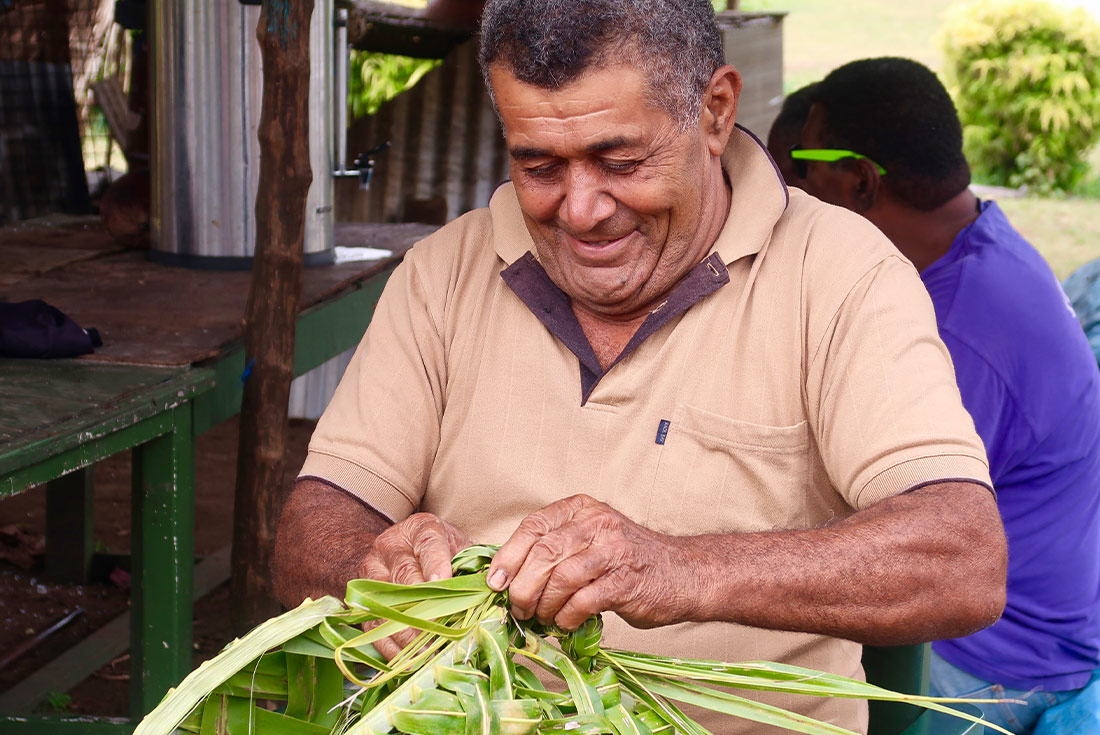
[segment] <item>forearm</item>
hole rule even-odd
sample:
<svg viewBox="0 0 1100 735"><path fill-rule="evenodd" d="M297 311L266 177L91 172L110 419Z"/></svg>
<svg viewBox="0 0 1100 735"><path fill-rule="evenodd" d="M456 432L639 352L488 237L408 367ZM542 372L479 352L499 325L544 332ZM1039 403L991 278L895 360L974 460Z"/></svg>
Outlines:
<svg viewBox="0 0 1100 735"><path fill-rule="evenodd" d="M730 621L766 628L821 633L882 646L962 636L993 623L1003 610L1006 557L1004 538L993 495L979 485L958 483L933 486L895 497L830 526L810 530L681 538L674 541L687 567L676 576L690 581L692 608L685 619ZM952 502L938 502L949 495Z"/></svg>
<svg viewBox="0 0 1100 735"><path fill-rule="evenodd" d="M281 602L288 607L297 606L306 597L316 598L327 595L343 598L347 581L362 576L362 565L376 537L391 525L384 517L345 493L317 480L304 479L297 482L283 510L278 531L272 565L275 591Z"/></svg>

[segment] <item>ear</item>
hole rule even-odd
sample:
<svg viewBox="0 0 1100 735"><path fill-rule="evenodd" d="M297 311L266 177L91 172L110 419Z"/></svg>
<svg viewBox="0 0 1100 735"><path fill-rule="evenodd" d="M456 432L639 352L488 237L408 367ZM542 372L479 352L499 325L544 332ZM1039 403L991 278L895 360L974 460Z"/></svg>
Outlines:
<svg viewBox="0 0 1100 735"><path fill-rule="evenodd" d="M847 173L844 186L849 208L865 216L878 204L883 191L881 186L882 182L881 176L876 165L867 159L850 159L844 162Z"/></svg>
<svg viewBox="0 0 1100 735"><path fill-rule="evenodd" d="M712 155L719 156L723 153L734 128L739 99L742 88L742 77L732 65L723 65L715 71L704 93L700 119L700 129L706 137L708 149Z"/></svg>

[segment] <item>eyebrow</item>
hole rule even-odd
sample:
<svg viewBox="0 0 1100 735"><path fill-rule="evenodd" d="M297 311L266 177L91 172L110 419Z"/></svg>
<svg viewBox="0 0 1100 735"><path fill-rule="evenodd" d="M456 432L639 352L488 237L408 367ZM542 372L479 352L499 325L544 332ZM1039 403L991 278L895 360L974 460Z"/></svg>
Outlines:
<svg viewBox="0 0 1100 735"><path fill-rule="evenodd" d="M630 145L634 142L622 136L612 138L594 143L585 148L585 153L598 153ZM514 147L509 149L510 156L517 160L530 160L553 156L549 152L543 149L532 147Z"/></svg>

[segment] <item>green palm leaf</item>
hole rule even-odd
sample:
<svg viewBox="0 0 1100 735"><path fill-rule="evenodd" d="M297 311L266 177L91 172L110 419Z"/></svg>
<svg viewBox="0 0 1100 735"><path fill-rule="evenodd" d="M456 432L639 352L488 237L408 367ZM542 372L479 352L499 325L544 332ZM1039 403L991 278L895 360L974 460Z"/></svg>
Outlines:
<svg viewBox="0 0 1100 735"><path fill-rule="evenodd" d="M511 618L505 595L488 589L484 575L496 548L483 546L466 549L454 558L455 578L410 586L360 579L348 584L347 607L332 597L310 602L265 623L190 674L138 727L134 735L168 735L179 732L207 735L376 735L393 732L421 735L711 735L679 708L686 704L808 735L855 735L849 730L743 697L729 690L771 691L805 695L902 701L979 722L978 718L947 708L944 703L970 700L935 699L893 692L860 681L795 666L765 662L729 663L651 655L601 648L602 623L597 615L572 633ZM384 662L372 643L409 628L420 632L392 661ZM528 667L516 663L519 658L560 677L566 691L548 691Z"/></svg>

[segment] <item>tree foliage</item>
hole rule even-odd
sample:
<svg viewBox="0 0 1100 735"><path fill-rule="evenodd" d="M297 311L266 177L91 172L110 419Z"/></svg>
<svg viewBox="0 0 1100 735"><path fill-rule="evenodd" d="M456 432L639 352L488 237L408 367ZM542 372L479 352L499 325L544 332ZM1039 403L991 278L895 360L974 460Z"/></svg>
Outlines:
<svg viewBox="0 0 1100 735"><path fill-rule="evenodd" d="M381 105L417 83L426 74L440 64L440 60L415 58L397 55L372 52L352 51L349 74L349 97L348 102L352 118L357 118L376 113Z"/></svg>
<svg viewBox="0 0 1100 735"><path fill-rule="evenodd" d="M964 131L965 150L976 175L989 183L1028 188L1043 193L1071 190L1087 172L1086 156L1100 134L1100 25L1084 10L1059 8L1041 0L976 0L956 6L945 14L944 42L946 75L953 92Z"/></svg>

